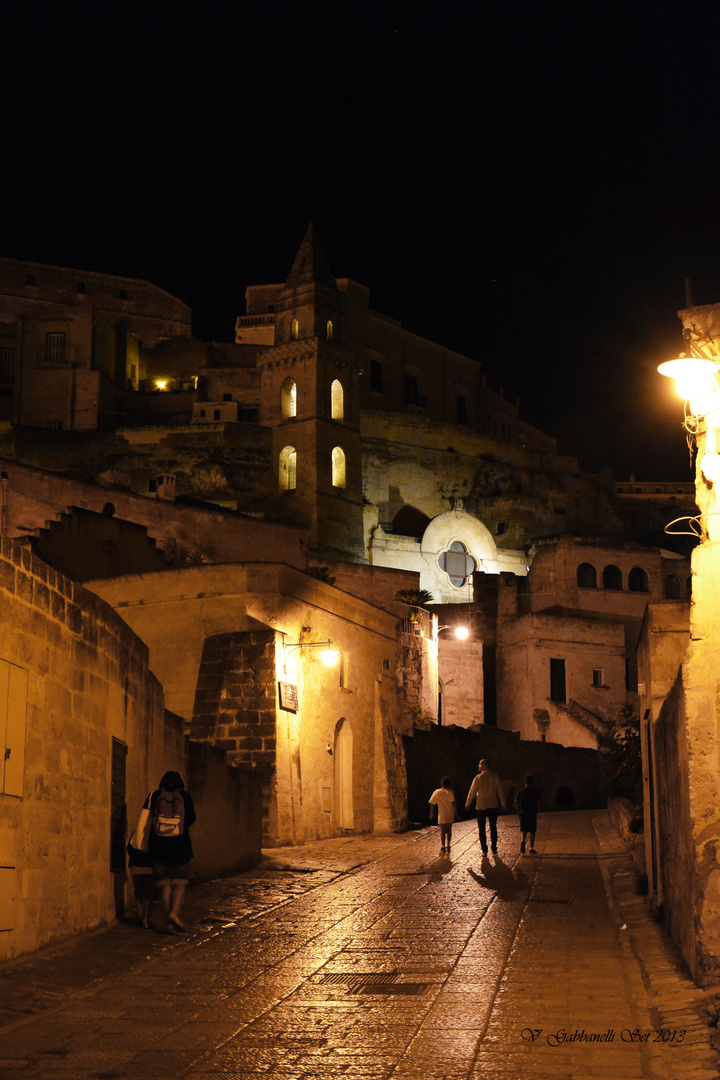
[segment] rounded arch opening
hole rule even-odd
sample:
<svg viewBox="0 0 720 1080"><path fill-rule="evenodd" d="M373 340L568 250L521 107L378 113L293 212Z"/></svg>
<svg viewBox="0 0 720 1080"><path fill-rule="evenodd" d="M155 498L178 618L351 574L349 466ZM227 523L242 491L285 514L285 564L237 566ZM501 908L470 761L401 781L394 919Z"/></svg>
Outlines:
<svg viewBox="0 0 720 1080"><path fill-rule="evenodd" d="M344 420L344 393L343 386L339 379L335 379L331 385L331 415L332 419L340 420Z"/></svg>
<svg viewBox="0 0 720 1080"><path fill-rule="evenodd" d="M281 492L292 491L296 490L297 476L297 455L295 447L288 445L281 450L279 457L279 488Z"/></svg>
<svg viewBox="0 0 720 1080"><path fill-rule="evenodd" d="M297 413L297 385L294 379L288 377L283 382L281 388L281 416L283 420L287 420L296 417Z"/></svg>
<svg viewBox="0 0 720 1080"><path fill-rule="evenodd" d="M621 569L612 564L608 564L603 571L603 589L612 590L622 591L623 586Z"/></svg>
<svg viewBox="0 0 720 1080"><path fill-rule="evenodd" d="M345 488L346 484L346 463L345 454L341 447L337 446L332 449L332 486L336 488Z"/></svg>
<svg viewBox="0 0 720 1080"><path fill-rule="evenodd" d="M404 536L411 537L420 542L431 520L426 514L411 504L405 504L396 514L392 521L392 533Z"/></svg>
<svg viewBox="0 0 720 1080"><path fill-rule="evenodd" d="M584 562L579 565L577 569L577 586L583 588L597 588L597 572L594 566L590 563Z"/></svg>
<svg viewBox="0 0 720 1080"><path fill-rule="evenodd" d="M644 569L640 567L633 567L630 571L628 577L628 587L629 591L646 593L648 590L648 576Z"/></svg>

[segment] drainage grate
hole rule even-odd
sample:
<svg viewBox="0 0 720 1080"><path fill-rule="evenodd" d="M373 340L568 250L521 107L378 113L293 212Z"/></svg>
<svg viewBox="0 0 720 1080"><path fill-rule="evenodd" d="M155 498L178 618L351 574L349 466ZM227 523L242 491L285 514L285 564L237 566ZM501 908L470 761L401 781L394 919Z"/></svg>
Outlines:
<svg viewBox="0 0 720 1080"><path fill-rule="evenodd" d="M528 902L548 904L561 904L568 905L572 903L572 899L557 899L533 897L530 897Z"/></svg>
<svg viewBox="0 0 720 1080"><path fill-rule="evenodd" d="M320 985L331 985L364 986L382 984L392 984L397 979L398 971L377 973L329 973L322 976L320 980Z"/></svg>
<svg viewBox="0 0 720 1080"><path fill-rule="evenodd" d="M430 984L426 983L394 983L386 982L384 983L375 983L371 985L365 984L358 984L348 988L348 993L358 995L362 994L367 995L396 995L403 996L418 995L424 993Z"/></svg>

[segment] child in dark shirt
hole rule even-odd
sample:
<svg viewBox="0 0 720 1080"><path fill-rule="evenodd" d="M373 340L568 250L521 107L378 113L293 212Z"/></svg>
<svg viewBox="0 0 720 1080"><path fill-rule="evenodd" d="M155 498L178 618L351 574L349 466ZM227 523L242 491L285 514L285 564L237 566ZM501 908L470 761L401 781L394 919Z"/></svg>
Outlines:
<svg viewBox="0 0 720 1080"><path fill-rule="evenodd" d="M521 843L521 853L525 854L526 846L526 839L529 833L530 839L530 853L536 854L534 845L537 826L537 804L543 796L533 785L534 777L529 773L526 777L526 784L517 797L516 801L520 817L520 828L522 836Z"/></svg>

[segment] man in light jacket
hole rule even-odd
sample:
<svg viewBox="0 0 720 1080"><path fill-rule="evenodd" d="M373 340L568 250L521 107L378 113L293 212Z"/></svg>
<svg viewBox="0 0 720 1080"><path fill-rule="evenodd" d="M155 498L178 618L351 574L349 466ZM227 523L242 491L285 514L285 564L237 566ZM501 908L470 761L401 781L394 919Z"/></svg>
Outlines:
<svg viewBox="0 0 720 1080"><path fill-rule="evenodd" d="M465 805L466 810L470 808L474 799L477 816L479 836L483 854L487 854L486 821L489 821L491 849L493 853L497 853L497 820L499 809L503 808L503 796L499 776L491 770L489 759L484 759L479 762L479 771L471 785Z"/></svg>

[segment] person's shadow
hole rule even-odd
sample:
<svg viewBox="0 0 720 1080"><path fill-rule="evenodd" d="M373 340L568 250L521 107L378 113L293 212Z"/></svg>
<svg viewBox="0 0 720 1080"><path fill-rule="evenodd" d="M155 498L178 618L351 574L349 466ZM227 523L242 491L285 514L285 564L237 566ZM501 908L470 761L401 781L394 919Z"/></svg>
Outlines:
<svg viewBox="0 0 720 1080"><path fill-rule="evenodd" d="M496 893L498 899L505 901L519 900L528 890L527 875L521 870L515 872L495 854L493 863L485 855L482 861L481 874L468 867L469 874L479 885Z"/></svg>

